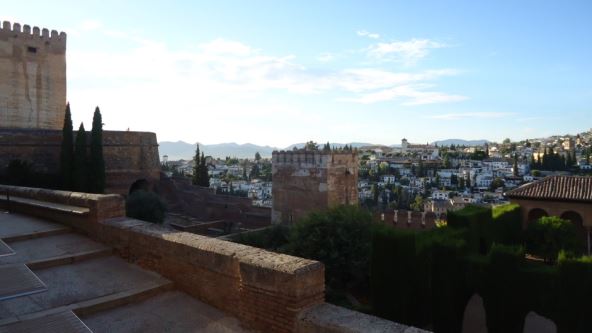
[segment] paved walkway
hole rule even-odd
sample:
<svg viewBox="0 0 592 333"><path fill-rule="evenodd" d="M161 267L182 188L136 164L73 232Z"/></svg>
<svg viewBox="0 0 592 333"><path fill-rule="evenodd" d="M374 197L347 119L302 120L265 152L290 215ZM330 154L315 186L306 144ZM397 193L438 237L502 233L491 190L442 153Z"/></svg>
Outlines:
<svg viewBox="0 0 592 333"><path fill-rule="evenodd" d="M75 233L65 226L22 215L0 212L0 237L15 253L0 256L0 268L11 270L15 267L24 267L44 284L47 289L27 295L16 295L0 300L0 332L46 332L51 329L57 332L186 332L245 332L238 320L174 288L173 283L158 274L141 268L113 255L111 248Z"/></svg>

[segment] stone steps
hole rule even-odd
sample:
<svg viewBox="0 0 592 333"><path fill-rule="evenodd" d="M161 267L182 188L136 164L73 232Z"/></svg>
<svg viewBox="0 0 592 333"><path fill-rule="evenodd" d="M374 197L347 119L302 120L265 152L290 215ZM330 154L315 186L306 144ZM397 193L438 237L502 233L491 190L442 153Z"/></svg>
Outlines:
<svg viewBox="0 0 592 333"><path fill-rule="evenodd" d="M44 328L55 328L55 332L104 332L156 332L167 331L244 332L238 320L182 292L175 290L173 282L154 272L143 269L115 256L111 248L75 233L69 228L52 223L14 214L0 215L0 239L4 239L15 254L0 256L0 268L19 265L28 267L47 289L43 291L0 301L0 333L17 331L23 328L28 332L45 332Z"/></svg>

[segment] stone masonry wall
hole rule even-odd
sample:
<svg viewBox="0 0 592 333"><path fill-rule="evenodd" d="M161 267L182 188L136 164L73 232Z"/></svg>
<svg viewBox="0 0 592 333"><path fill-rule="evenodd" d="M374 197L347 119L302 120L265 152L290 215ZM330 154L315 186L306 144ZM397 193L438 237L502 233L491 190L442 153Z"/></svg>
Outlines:
<svg viewBox="0 0 592 333"><path fill-rule="evenodd" d="M300 150L298 151L276 152L272 153L272 175L273 183L272 194L273 198L272 223L293 223L312 211L327 209L332 206L343 204L356 204L358 199L357 186L358 168L357 153L310 151Z"/></svg>
<svg viewBox="0 0 592 333"><path fill-rule="evenodd" d="M39 28L25 25L21 28L21 24L4 21L0 30L0 85L0 128L61 129L65 111L66 101L66 34Z"/></svg>
<svg viewBox="0 0 592 333"><path fill-rule="evenodd" d="M159 180L160 166L156 137L155 133L141 132L103 131L103 144L106 169L106 193L127 194L132 183L140 179L145 179L149 181L155 181ZM0 129L0 174L3 173L11 160L20 159L32 163L35 171L47 174L57 174L59 170L59 162L61 139L61 131L51 130ZM90 143L90 133L87 134Z"/></svg>

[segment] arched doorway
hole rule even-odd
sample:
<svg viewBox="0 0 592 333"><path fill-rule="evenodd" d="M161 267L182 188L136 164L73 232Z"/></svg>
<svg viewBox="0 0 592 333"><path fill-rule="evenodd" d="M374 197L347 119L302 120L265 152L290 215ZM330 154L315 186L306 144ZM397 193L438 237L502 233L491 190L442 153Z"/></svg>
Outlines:
<svg viewBox="0 0 592 333"><path fill-rule="evenodd" d="M528 214L528 222L532 222L537 220L542 217L548 216L547 212L544 210L540 208L533 208Z"/></svg>
<svg viewBox="0 0 592 333"><path fill-rule="evenodd" d="M127 194L131 194L136 191L141 190L148 191L150 190L150 186L149 182L145 179L140 179L136 181L130 186L129 193Z"/></svg>
<svg viewBox="0 0 592 333"><path fill-rule="evenodd" d="M577 232L580 237L580 242L584 248L584 249L588 248L588 237L586 228L583 225L583 220L582 216L578 213L574 211L567 211L561 214L560 218L567 220L571 222L575 225Z"/></svg>

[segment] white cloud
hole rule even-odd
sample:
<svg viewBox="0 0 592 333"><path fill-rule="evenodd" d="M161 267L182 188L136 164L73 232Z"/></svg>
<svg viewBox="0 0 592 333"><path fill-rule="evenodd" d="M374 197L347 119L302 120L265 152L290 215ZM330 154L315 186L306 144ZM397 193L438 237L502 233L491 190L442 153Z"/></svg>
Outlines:
<svg viewBox="0 0 592 333"><path fill-rule="evenodd" d="M412 39L407 41L396 41L388 43L378 43L370 46L367 50L367 56L373 59L381 61L393 61L402 63L406 65L414 65L419 60L427 56L432 48L433 49L448 47L445 44L427 39Z"/></svg>
<svg viewBox="0 0 592 333"><path fill-rule="evenodd" d="M367 37L373 39L379 39L380 37L381 36L377 33L371 33L365 30L360 30L356 32L357 35L361 37Z"/></svg>
<svg viewBox="0 0 592 333"><path fill-rule="evenodd" d="M475 118L479 119L502 118L510 116L514 114L509 112L465 112L461 113L451 113L428 116L426 118L445 120L454 120L471 118L475 119Z"/></svg>
<svg viewBox="0 0 592 333"><path fill-rule="evenodd" d="M210 141L223 140L225 133L245 131L244 124L249 122L250 132L264 134L262 142L276 130L268 128L271 123L282 123L286 120L303 122L302 127L294 126L294 137L303 135L300 131L305 128L313 133L314 128L303 124L313 116L298 109L298 105L287 105L275 92L305 95L326 93L331 99L366 104L393 101L406 105L413 105L459 101L467 97L436 91L432 82L442 77L458 75L458 70L442 69L413 72L399 72L369 67L328 70L311 69L299 63L294 55L271 55L239 41L216 39L190 47L175 50L163 42L145 39L137 34L98 28L84 33L100 33L109 40L117 39L124 41L125 48L109 49L103 47L84 51L76 48L69 48L68 59L69 100L77 111L74 120L91 119L95 104L100 104L108 129L155 130L155 125L170 119L183 122L208 124L206 131ZM187 138L195 135L193 126L180 126L170 129L157 129L164 138ZM257 118L256 124L251 120Z"/></svg>
<svg viewBox="0 0 592 333"><path fill-rule="evenodd" d="M335 54L327 52L324 52L317 57L317 60L324 63L333 61L336 57Z"/></svg>

